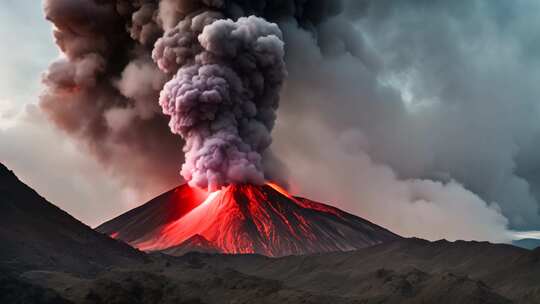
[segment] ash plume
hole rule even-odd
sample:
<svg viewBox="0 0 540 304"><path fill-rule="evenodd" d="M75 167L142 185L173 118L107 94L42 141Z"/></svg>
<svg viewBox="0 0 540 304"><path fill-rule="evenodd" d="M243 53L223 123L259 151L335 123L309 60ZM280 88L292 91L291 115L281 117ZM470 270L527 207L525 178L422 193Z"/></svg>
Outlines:
<svg viewBox="0 0 540 304"><path fill-rule="evenodd" d="M271 143L270 133L274 124L280 89L285 75L284 54L281 31L272 21L292 20L315 34L318 24L341 10L341 2L328 0L288 1L133 0L100 1L59 0L45 0L43 5L46 18L55 25L53 34L61 53L59 59L52 63L42 79L46 87L41 97L40 106L57 126L79 141L115 174L130 185L143 186L138 176L143 173L146 177L145 185L158 185L160 190L175 184L178 178L176 165L185 162L181 175L195 186L217 188L232 182L262 183L265 179L282 179L280 171L265 172L265 151ZM168 118L163 113L171 116L171 130L167 129ZM170 131L183 136L184 142ZM186 156L179 151L183 145Z"/></svg>
<svg viewBox="0 0 540 304"><path fill-rule="evenodd" d="M185 140L186 162L182 169L182 174L191 185L214 190L231 183L245 183L260 184L264 183L264 173L262 169L261 154L271 143L270 133L275 121L275 111L278 107L279 93L285 73L283 58L284 53L281 32L277 26L260 18L254 16L246 18L242 17L235 22L231 20L217 20L204 27L198 38L202 51L196 55L191 64L183 64L174 78L167 83L161 93L160 102L164 113L171 116L170 126L172 131L181 135Z"/></svg>

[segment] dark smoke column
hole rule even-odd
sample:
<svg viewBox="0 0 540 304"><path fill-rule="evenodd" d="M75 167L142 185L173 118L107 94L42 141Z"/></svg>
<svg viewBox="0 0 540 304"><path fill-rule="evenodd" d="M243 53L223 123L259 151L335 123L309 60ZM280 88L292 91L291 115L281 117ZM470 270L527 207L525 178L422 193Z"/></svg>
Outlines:
<svg viewBox="0 0 540 304"><path fill-rule="evenodd" d="M271 143L270 133L273 128L279 101L279 94L285 74L284 52L281 32L277 25L255 16L239 18L236 22L229 19L219 19L220 14L216 12L206 12L184 19L157 41L153 54L154 59L162 70L169 73L179 66L175 76L163 88L159 101L164 113L171 116L169 125L172 131L185 139L185 162L180 173L192 185L213 191L227 185L242 183L261 184L265 181L261 154Z"/></svg>

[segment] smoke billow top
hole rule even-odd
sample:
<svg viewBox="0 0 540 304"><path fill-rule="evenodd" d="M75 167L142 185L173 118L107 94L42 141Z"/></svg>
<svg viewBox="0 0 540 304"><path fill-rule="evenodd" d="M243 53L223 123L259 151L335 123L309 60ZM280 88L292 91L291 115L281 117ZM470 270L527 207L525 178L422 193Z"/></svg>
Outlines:
<svg viewBox="0 0 540 304"><path fill-rule="evenodd" d="M280 28L269 20L292 19L309 29L339 8L330 1L240 1L178 0L118 0L114 1L44 0L45 15L54 25L54 36L63 56L52 64L44 76L46 88L40 104L57 125L86 144L102 162L111 166L120 175L128 178L142 171L158 181L171 180L171 160L181 163L180 145L184 144L185 160L180 174L193 186L214 189L233 183L263 183L272 174L264 172L265 152L272 140L270 134L276 118L280 91L286 73L284 61L284 45ZM170 132L181 135L185 143L171 136ZM169 120L170 131L166 129L167 115Z"/></svg>

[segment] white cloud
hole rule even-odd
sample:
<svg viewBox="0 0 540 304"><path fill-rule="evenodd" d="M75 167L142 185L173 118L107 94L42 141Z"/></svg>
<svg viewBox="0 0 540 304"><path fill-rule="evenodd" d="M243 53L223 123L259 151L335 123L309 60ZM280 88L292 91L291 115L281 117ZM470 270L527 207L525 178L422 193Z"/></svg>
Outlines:
<svg viewBox="0 0 540 304"><path fill-rule="evenodd" d="M514 240L515 239L540 239L540 231L517 231L513 233Z"/></svg>

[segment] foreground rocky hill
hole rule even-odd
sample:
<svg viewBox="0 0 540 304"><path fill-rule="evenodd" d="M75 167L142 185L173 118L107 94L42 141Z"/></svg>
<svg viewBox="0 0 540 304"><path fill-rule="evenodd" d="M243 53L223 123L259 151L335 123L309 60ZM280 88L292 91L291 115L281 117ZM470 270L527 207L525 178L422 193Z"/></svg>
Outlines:
<svg viewBox="0 0 540 304"><path fill-rule="evenodd" d="M16 175L0 163L0 268L18 271L34 269L57 270L80 273L94 273L112 265L126 265L136 261L142 261L146 258L142 253L121 242L116 241L90 228L46 200L19 180Z"/></svg>
<svg viewBox="0 0 540 304"><path fill-rule="evenodd" d="M260 277L281 281L288 287L307 291L358 299L376 303L482 303L495 303L508 301L516 303L540 303L540 249L531 251L507 245L500 245L483 242L450 242L446 241L430 242L418 239L404 239L351 252L332 253L321 255L288 257L280 259L271 259L260 257L247 258L238 256L203 255L205 262L217 267L228 267L247 274L255 274Z"/></svg>
<svg viewBox="0 0 540 304"><path fill-rule="evenodd" d="M0 303L84 303L139 304L162 303L206 304L223 303L469 303L540 303L540 249L532 251L511 246L477 242L430 242L418 239L399 238L373 246L352 251L273 258L257 255L227 255L212 253L185 253L192 248L210 249L206 239L196 236L188 240L190 245L171 248L173 256L161 253L145 254L107 236L94 231L48 202L17 179L14 174L2 166L0 170L0 276Z"/></svg>
<svg viewBox="0 0 540 304"><path fill-rule="evenodd" d="M126 269L114 269L103 273L92 279L83 279L60 273L29 272L24 274L25 279L46 288L50 288L67 300L76 303L268 303L432 303L513 303L510 299L501 295L483 282L449 272L431 273L414 268L395 270L385 268L354 274L354 269L344 273L340 270L332 271L327 266L334 266L335 260L329 259L328 265L319 265L320 269L305 267L292 257L281 258L276 261L260 256L237 256L233 258L221 255L208 255L196 253L177 258L154 255L152 263ZM268 270L276 262L297 270L293 276L278 275ZM262 272L253 273L254 268L260 268Z"/></svg>

